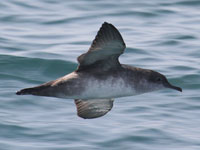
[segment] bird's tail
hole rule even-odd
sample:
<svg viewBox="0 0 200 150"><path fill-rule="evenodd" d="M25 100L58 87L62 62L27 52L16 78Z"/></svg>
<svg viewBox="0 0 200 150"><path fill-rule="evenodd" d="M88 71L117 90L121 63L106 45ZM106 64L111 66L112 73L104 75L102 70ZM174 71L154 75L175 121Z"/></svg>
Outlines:
<svg viewBox="0 0 200 150"><path fill-rule="evenodd" d="M45 96L49 96L47 95L51 94L51 86L53 82L54 81L49 81L51 82L48 82L44 84L34 87L22 89L22 90L16 92L17 95L32 95Z"/></svg>
<svg viewBox="0 0 200 150"><path fill-rule="evenodd" d="M34 88L26 88L16 92L17 95L30 95L30 94L34 95L38 92L38 88L36 87L32 87Z"/></svg>

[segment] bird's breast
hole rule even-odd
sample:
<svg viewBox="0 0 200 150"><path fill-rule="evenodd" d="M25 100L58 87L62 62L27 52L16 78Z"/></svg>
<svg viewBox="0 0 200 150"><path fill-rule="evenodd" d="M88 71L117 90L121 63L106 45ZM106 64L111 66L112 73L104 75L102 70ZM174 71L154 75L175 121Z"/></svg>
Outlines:
<svg viewBox="0 0 200 150"><path fill-rule="evenodd" d="M104 80L95 78L88 78L84 80L87 80L83 83L85 83L85 87L83 92L82 92L80 96L83 98L88 99L105 98L114 98L118 97L135 95L136 94L134 89L132 85L131 87L131 84L125 81L123 78L110 77Z"/></svg>

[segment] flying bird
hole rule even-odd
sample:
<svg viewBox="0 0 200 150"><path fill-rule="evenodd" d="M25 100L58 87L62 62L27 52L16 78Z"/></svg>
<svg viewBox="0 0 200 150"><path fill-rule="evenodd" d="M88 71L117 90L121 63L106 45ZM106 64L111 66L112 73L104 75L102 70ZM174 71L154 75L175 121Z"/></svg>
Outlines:
<svg viewBox="0 0 200 150"><path fill-rule="evenodd" d="M69 99L74 99L77 108L77 112L78 116L87 119L95 118L100 117L104 115L111 110L113 106L114 98L137 95L158 90L165 88L173 89L182 92L182 89L173 85L169 83L166 77L160 73L152 70L139 68L122 64L118 60L119 56L124 53L126 46L122 37L119 31L111 24L104 22L101 27L91 45L88 51L84 53L77 58L79 65L77 69L73 72L55 80L45 83L35 87L27 88L21 90L15 93L18 95L29 95L45 96Z"/></svg>

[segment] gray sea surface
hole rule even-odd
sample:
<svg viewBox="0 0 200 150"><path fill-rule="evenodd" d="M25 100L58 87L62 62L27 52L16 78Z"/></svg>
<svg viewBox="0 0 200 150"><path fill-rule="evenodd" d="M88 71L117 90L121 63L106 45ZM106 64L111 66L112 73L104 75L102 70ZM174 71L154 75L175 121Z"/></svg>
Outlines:
<svg viewBox="0 0 200 150"><path fill-rule="evenodd" d="M200 150L200 0L195 0L125 0L121 1L111 0L62 0L1 0L0 5L0 150L123 150ZM167 89L141 95L116 99L112 111L105 116L97 119L87 120L77 117L76 110L73 100L34 96L18 96L14 94L19 89L38 85L65 75L75 70L78 64L76 58L81 54L87 51L98 30L104 21L111 23L117 27L121 33L127 46L126 51L120 58L120 62L138 67L152 69L166 75L170 82L183 88L183 93Z"/></svg>

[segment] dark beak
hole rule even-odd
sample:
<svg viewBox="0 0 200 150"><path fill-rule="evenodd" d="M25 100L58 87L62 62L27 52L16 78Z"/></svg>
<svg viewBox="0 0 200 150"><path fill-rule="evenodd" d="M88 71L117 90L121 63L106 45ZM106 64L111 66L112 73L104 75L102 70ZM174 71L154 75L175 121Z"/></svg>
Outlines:
<svg viewBox="0 0 200 150"><path fill-rule="evenodd" d="M165 86L165 87L176 90L182 92L182 89L179 87L177 87L173 85L168 82L167 83Z"/></svg>

